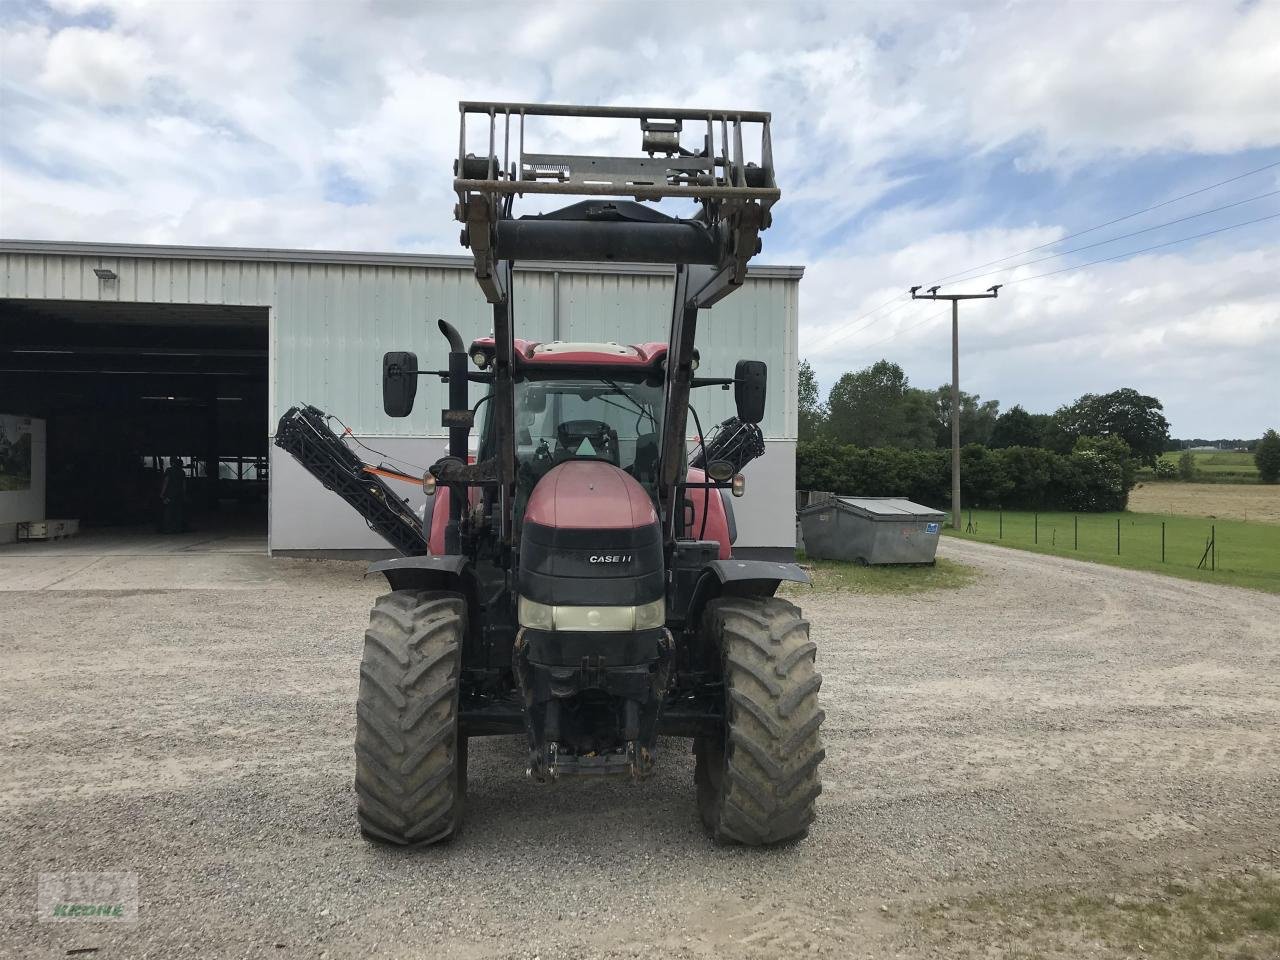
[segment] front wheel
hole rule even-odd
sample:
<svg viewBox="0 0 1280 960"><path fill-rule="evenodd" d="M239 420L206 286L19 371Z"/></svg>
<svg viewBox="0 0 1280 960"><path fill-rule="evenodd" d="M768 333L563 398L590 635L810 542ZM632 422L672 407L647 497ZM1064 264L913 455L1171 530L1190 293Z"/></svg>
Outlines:
<svg viewBox="0 0 1280 960"><path fill-rule="evenodd" d="M825 755L818 730L825 717L817 699L822 677L815 669L816 646L809 638L809 626L795 605L773 597L728 597L709 602L703 621L704 639L718 647L723 668L725 721L722 735L695 740L697 801L703 823L715 839L756 846L804 838L815 817L815 802L821 790L818 768Z"/></svg>
<svg viewBox="0 0 1280 960"><path fill-rule="evenodd" d="M378 598L371 612L361 664L355 741L357 810L361 831L367 838L397 845L423 845L447 839L460 828L465 800L467 744L458 729L458 703L461 651L466 629L466 604L462 595L446 592L398 590Z"/></svg>

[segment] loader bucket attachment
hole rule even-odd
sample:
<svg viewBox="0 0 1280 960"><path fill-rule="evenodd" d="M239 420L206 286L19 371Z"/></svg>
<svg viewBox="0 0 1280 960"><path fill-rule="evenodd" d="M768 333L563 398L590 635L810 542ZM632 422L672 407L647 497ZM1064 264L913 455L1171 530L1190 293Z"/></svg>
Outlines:
<svg viewBox="0 0 1280 960"><path fill-rule="evenodd" d="M471 250L476 279L494 311L493 418L503 540L514 544L511 490L515 480L513 261L551 260L668 263L676 268L665 375L664 420L659 444L659 500L668 523L667 543L676 539L680 480L685 461L686 421L698 313L741 287L780 194L774 175L769 113L760 111L606 107L465 101L460 104L459 150L454 166L455 216L463 225L460 242ZM551 137L576 121L630 121L638 127L635 154L591 154L555 149ZM512 212L517 198L528 195L588 198L553 211L518 217ZM739 393L749 423L763 418L763 371L748 372ZM656 211L647 201L681 200L693 215L672 216Z"/></svg>

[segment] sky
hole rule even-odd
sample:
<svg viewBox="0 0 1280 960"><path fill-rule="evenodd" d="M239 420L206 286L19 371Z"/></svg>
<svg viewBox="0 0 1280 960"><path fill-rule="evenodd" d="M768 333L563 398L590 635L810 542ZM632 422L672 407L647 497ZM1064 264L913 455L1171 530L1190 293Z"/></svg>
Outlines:
<svg viewBox="0 0 1280 960"><path fill-rule="evenodd" d="M950 380L950 334L946 304L908 302L906 288L947 279L942 291L979 291L1002 282L999 299L961 305L961 386L986 398L1046 413L1084 393L1133 387L1162 399L1175 437L1253 437L1280 419L1280 2L907 4L891 3L475 3L72 0L0 0L0 235L7 238L460 253L450 191L460 98L771 110L777 178L783 193L758 262L802 265L800 347L826 391L841 374L885 358L901 364L914 385L929 388ZM617 138L594 129L561 130L556 150L613 143Z"/></svg>

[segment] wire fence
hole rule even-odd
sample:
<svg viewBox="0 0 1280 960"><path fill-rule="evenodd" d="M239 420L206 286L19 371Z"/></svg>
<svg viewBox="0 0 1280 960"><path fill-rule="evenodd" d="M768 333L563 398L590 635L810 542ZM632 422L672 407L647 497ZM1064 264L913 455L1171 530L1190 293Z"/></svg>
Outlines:
<svg viewBox="0 0 1280 960"><path fill-rule="evenodd" d="M1224 545L1216 522L1188 517L1155 518L1148 516L1079 514L970 510L965 512L961 530L967 537L992 542L1000 542L1069 555L1075 553L1085 558L1100 559L1109 556L1141 560L1149 564L1159 564L1213 571L1224 568Z"/></svg>

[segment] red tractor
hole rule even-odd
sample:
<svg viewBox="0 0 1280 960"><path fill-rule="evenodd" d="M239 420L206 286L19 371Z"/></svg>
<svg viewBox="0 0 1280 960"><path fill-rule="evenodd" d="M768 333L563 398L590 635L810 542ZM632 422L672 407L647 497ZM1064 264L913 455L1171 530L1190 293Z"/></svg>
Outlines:
<svg viewBox="0 0 1280 960"><path fill-rule="evenodd" d="M476 277L493 309L493 333L466 346L448 322L439 323L450 344L446 369L420 371L414 353L390 353L384 358L383 407L393 417L410 413L419 375L439 376L449 384L449 453L421 480L429 496L426 515L418 518L323 427L323 415L309 407L287 413L276 440L356 507L404 555L371 565L391 586L372 609L360 671L355 775L360 828L371 839L402 845L433 843L453 835L462 824L469 738L523 733L529 746L528 775L541 782L569 776L645 776L654 768L658 736L692 738L700 818L716 839L760 846L803 837L814 818L822 750L816 646L798 607L774 595L781 581L808 581L795 564L734 558L732 496L742 492L741 467L758 451L767 377L763 362L740 360L732 378L698 377L695 332L699 312L740 287L776 199L767 113L597 108L471 102L461 104L462 132L455 182L463 240L474 255ZM673 263L675 290L669 341L644 344L529 342L513 336L512 263L518 259ZM525 122L542 116L639 119L644 158L525 153ZM736 416L690 458L686 436L690 391L707 385L735 390ZM598 198L517 220L511 213L515 195L564 194ZM639 201L683 197L698 208L691 218L668 217ZM488 126L486 156L466 152L468 118ZM743 128L760 128L760 163L744 160ZM680 144L685 121L707 126L698 150ZM494 145L510 144L513 125L520 140L514 161ZM478 452L468 456L468 439L479 413ZM468 384L482 384L485 394L473 408Z"/></svg>

